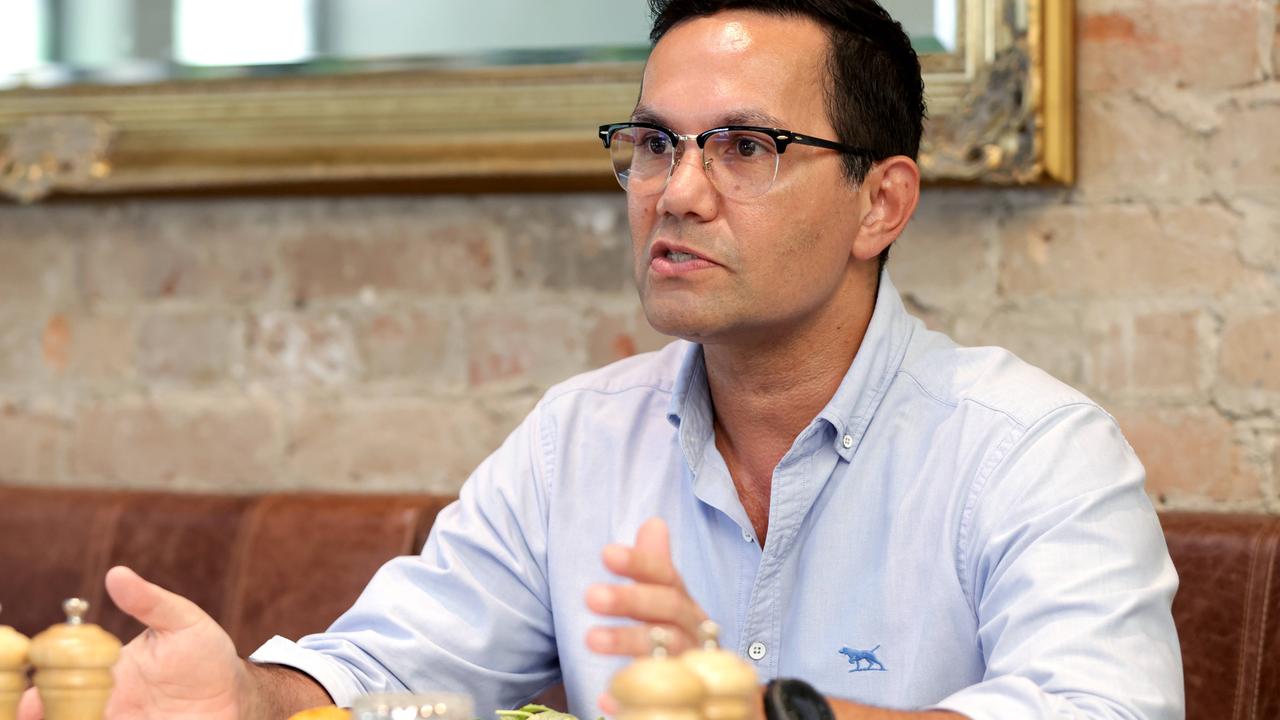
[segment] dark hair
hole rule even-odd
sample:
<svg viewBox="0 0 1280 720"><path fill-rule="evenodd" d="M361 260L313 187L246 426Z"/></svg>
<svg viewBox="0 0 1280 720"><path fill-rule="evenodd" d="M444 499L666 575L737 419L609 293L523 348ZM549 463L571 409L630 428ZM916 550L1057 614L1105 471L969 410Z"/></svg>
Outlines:
<svg viewBox="0 0 1280 720"><path fill-rule="evenodd" d="M870 149L878 159L900 154L917 159L926 111L920 62L904 29L874 0L649 0L654 20L649 39L656 44L667 32L682 21L727 10L744 9L777 15L809 17L827 30L829 39L828 76L824 89L828 117L841 143ZM869 172L873 159L848 153L844 156L845 174L851 183L860 184ZM881 267L887 258L888 248L881 254Z"/></svg>

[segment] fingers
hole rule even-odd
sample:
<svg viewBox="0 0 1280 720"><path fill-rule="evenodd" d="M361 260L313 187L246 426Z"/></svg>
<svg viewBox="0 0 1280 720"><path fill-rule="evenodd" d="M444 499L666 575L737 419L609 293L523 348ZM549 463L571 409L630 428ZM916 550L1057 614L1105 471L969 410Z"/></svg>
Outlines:
<svg viewBox="0 0 1280 720"><path fill-rule="evenodd" d="M642 622L673 625L691 637L696 637L698 625L707 617L683 589L659 585L635 584L631 585L595 585L589 588L586 595L587 607L599 615L628 618Z"/></svg>
<svg viewBox="0 0 1280 720"><path fill-rule="evenodd" d="M190 601L145 580L127 567L117 566L108 570L105 583L108 594L120 609L157 632L172 632L187 628L206 618L206 614Z"/></svg>
<svg viewBox="0 0 1280 720"><path fill-rule="evenodd" d="M619 712L620 707L615 699L607 693L602 693L598 698L598 705L602 713L606 716L611 716L615 715Z"/></svg>
<svg viewBox="0 0 1280 720"><path fill-rule="evenodd" d="M18 705L16 718L19 720L43 720L43 708L39 697L35 688L29 688L23 694Z"/></svg>
<svg viewBox="0 0 1280 720"><path fill-rule="evenodd" d="M589 630L586 637L586 644L589 650L598 654L635 657L642 657L651 655L653 648L651 634L654 625L645 624L614 627L594 627ZM672 625L658 624L669 631L670 640L666 645L667 651L674 656L696 647L695 639L681 628Z"/></svg>

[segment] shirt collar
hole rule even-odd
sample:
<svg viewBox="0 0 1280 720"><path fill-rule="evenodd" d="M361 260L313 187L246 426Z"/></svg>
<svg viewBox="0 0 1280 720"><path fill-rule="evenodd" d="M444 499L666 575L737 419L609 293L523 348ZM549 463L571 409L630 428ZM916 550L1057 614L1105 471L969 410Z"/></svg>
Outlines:
<svg viewBox="0 0 1280 720"><path fill-rule="evenodd" d="M826 421L834 428L834 448L847 461L852 458L902 361L916 325L913 317L907 312L887 270L882 272L873 315L854 360L832 398L817 417Z"/></svg>
<svg viewBox="0 0 1280 720"><path fill-rule="evenodd" d="M817 416L834 428L834 448L846 461L851 459L901 362L915 326L886 270L882 272L872 318L854 360L830 401ZM701 465L707 439L712 435L712 412L702 346L690 342L676 376L667 411L668 421L678 429L682 448L691 469L696 473Z"/></svg>

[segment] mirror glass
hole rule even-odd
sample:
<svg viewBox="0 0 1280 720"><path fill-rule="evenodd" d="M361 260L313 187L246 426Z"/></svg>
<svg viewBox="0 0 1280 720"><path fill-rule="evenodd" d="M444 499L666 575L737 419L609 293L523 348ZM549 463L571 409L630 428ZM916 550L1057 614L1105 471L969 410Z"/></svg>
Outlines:
<svg viewBox="0 0 1280 720"><path fill-rule="evenodd" d="M0 4L0 89L23 86L46 87L78 83L142 83L166 80L282 74L331 74L396 69L643 60L647 53L648 5L642 0L469 0L463 3L436 0L78 0L3 0ZM881 0L890 13L903 22L920 54L952 51L956 47L957 0Z"/></svg>

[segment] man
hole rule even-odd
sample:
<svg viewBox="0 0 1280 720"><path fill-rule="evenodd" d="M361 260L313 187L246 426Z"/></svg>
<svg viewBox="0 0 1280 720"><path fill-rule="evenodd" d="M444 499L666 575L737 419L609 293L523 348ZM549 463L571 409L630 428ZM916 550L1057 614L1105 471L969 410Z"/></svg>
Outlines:
<svg viewBox="0 0 1280 720"><path fill-rule="evenodd" d="M923 113L918 62L900 28L871 0L655 1L655 42L632 121L601 129L627 193L640 297L652 326L684 340L553 387L517 431L468 480L457 503L441 515L421 556L388 562L354 606L328 632L293 643L277 637L242 663L224 633L192 605L116 568L106 578L111 597L152 629L131 644L119 668L112 718L271 717L376 690L465 688L483 711L518 703L563 680L573 711L585 716L626 658L647 652L649 625L666 625L684 647L708 615L722 625L724 644L754 662L762 680L802 677L826 695L837 718L1181 718L1180 656L1169 607L1177 583L1154 512L1142 491L1143 470L1110 417L1087 399L998 349L961 349L907 315L880 261L917 207L919 176L915 161ZM29 698L22 719L39 715Z"/></svg>

